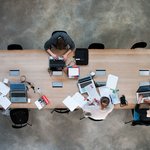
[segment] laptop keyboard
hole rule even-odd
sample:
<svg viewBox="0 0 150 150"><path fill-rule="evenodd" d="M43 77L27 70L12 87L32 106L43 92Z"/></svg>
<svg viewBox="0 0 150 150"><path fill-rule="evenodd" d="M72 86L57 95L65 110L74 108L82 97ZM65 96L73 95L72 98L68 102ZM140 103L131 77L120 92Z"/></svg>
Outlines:
<svg viewBox="0 0 150 150"><path fill-rule="evenodd" d="M87 82L80 83L81 88L83 88L91 84L93 82L91 81L85 81Z"/></svg>

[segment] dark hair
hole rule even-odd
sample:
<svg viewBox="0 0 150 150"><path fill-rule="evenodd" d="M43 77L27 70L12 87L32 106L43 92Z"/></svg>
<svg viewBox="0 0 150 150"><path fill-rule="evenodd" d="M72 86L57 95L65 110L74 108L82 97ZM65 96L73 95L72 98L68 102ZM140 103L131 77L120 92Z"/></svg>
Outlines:
<svg viewBox="0 0 150 150"><path fill-rule="evenodd" d="M103 97L102 96L100 100L101 104L103 110L105 107L109 105L110 99L108 97L104 96ZM104 108L104 105L103 104L106 104Z"/></svg>
<svg viewBox="0 0 150 150"><path fill-rule="evenodd" d="M65 49L65 43L63 38L62 37L58 37L56 45L56 48L61 50L64 49Z"/></svg>

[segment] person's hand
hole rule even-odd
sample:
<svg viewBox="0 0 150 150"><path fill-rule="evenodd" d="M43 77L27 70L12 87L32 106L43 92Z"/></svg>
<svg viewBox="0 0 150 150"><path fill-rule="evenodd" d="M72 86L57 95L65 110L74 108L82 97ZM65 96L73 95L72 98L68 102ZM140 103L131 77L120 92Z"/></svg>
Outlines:
<svg viewBox="0 0 150 150"><path fill-rule="evenodd" d="M150 100L148 98L144 100L144 103L150 104Z"/></svg>
<svg viewBox="0 0 150 150"><path fill-rule="evenodd" d="M68 60L67 59L67 55L65 53L62 57L64 58L64 61Z"/></svg>
<svg viewBox="0 0 150 150"><path fill-rule="evenodd" d="M50 55L55 59L58 59L58 56L57 55L53 53L53 54Z"/></svg>

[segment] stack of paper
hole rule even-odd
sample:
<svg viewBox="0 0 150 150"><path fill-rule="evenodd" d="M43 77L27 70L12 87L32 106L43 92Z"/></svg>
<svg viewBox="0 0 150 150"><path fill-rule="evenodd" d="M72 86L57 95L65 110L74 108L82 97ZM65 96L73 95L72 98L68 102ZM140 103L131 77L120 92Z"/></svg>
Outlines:
<svg viewBox="0 0 150 150"><path fill-rule="evenodd" d="M70 96L66 97L63 102L70 110L70 111L74 111L78 106L82 108L86 103L87 105L87 101L85 101L84 97L78 92L76 92L72 97Z"/></svg>

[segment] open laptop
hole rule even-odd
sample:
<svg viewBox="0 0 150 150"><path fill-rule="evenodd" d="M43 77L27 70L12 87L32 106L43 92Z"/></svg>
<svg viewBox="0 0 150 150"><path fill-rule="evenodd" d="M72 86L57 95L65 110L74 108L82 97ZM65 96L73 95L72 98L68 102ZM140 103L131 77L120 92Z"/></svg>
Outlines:
<svg viewBox="0 0 150 150"><path fill-rule="evenodd" d="M77 84L80 92L81 94L86 93L85 87L89 85L92 85L94 88L95 86L94 82L91 76L88 76L80 79L79 79Z"/></svg>
<svg viewBox="0 0 150 150"><path fill-rule="evenodd" d="M10 83L10 101L13 103L26 103L28 101L27 98L27 89L25 84L23 83Z"/></svg>
<svg viewBox="0 0 150 150"><path fill-rule="evenodd" d="M143 103L145 99L150 100L150 85L143 85L145 86L140 86L137 91L136 94L138 103ZM142 99L139 99L139 96L142 96Z"/></svg>
<svg viewBox="0 0 150 150"><path fill-rule="evenodd" d="M59 59L54 59L54 58L50 56L49 59L49 69L53 71L62 71L63 69L66 65L64 59L61 57L57 58Z"/></svg>

